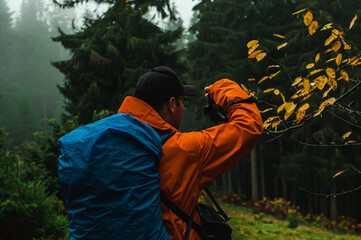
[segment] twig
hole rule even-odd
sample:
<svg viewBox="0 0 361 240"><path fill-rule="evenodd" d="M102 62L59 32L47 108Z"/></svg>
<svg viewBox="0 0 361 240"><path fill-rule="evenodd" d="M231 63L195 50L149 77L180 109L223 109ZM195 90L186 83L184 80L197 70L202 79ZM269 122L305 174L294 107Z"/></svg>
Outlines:
<svg viewBox="0 0 361 240"><path fill-rule="evenodd" d="M328 145L324 144L311 144L303 142L300 141L295 139L290 136L288 136L291 140L297 143L310 147L315 147L320 148L318 147L329 148L333 148L346 147L361 146L361 143L345 144L332 144Z"/></svg>
<svg viewBox="0 0 361 240"><path fill-rule="evenodd" d="M330 197L335 197L351 193L357 191L361 189L361 186L359 186L353 189L341 192L342 193L326 194L318 193L309 191L303 188L298 188L299 190L307 193L313 195L323 197L329 198Z"/></svg>
<svg viewBox="0 0 361 240"><path fill-rule="evenodd" d="M331 112L326 112L328 113L342 121L352 126L357 128L361 128L361 126L359 125L354 124L342 118Z"/></svg>
<svg viewBox="0 0 361 240"><path fill-rule="evenodd" d="M315 111L307 115L301 122L302 123L277 131L272 131L268 130L269 133L276 134L282 134L287 132L291 130L299 128L303 126L312 119L315 117L313 115L319 110L315 110ZM338 102L348 95L356 89L361 85L361 81L358 81L354 86L345 93L342 95L337 99L336 99L335 103ZM325 110L326 110L332 106L328 104L325 108Z"/></svg>

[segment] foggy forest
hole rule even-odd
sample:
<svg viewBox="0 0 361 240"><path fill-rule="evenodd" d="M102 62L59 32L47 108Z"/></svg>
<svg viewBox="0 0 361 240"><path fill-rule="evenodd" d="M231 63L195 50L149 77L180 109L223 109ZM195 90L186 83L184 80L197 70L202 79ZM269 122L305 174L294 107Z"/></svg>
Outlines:
<svg viewBox="0 0 361 240"><path fill-rule="evenodd" d="M291 207L301 216L312 216L310 221L322 216L329 221L332 230L361 234L361 104L360 100L361 70L361 20L361 1L343 0L272 0L268 1L200 0L195 3L189 28L185 26L175 4L168 0L153 1L139 0L124 1L116 0L91 0L92 8L83 0L23 0L18 15L11 11L6 0L0 0L0 230L0 239L67 239L68 222L58 180L58 139L75 128L115 114L125 97L133 94L139 76L155 66L165 65L174 69L185 83L195 85L202 89L220 79L227 78L234 80L251 96L255 98L264 122L264 133L255 149L235 166L213 182L210 187L222 203L248 207L269 213L282 212L283 219L292 214ZM202 112L208 101L202 96L192 98L183 118L180 131L197 131L223 122L214 123ZM104 11L98 12L90 9L101 5ZM79 4L85 10L79 13Z"/></svg>

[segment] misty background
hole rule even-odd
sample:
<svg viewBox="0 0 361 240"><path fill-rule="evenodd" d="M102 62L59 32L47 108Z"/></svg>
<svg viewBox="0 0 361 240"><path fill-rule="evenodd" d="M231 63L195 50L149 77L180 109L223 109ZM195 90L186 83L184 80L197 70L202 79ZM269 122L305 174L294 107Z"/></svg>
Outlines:
<svg viewBox="0 0 361 240"><path fill-rule="evenodd" d="M96 4L90 1L89 3L77 4L75 8L63 9L55 5L52 0L0 0L1 21L5 28L1 35L0 78L0 123L10 135L15 145L31 139L35 131L49 131L48 120L53 118L59 120L63 111L64 98L60 93L56 85L62 84L63 76L57 69L51 66L51 62L66 60L71 56L59 43L52 41L52 37L59 36L58 28L67 33L73 33L81 29L84 23L84 17L94 19L98 17L108 9L108 4ZM197 1L186 0L188 1L177 0L172 2L172 6L177 9L177 17L183 19L179 22L186 28L189 24L193 6ZM166 29L167 23L162 21L158 13L152 11L145 16ZM10 21L11 26L4 26Z"/></svg>

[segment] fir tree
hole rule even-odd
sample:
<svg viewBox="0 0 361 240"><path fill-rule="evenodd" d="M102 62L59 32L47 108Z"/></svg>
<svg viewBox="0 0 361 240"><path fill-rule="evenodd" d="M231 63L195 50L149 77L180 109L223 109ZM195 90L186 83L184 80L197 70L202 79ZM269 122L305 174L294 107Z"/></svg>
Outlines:
<svg viewBox="0 0 361 240"><path fill-rule="evenodd" d="M80 123L88 123L92 121L93 112L105 109L116 112L125 96L132 94L138 78L148 69L158 65L169 65L177 71L183 70L179 64L173 43L180 37L181 30L171 31L164 31L141 16L148 11L148 5L128 5L119 0L100 18L96 20L87 19L86 23L82 30L74 34L66 34L60 30L60 36L53 39L61 43L65 48L70 50L72 54L71 59L53 63L65 76L64 83L59 89L66 99L66 111L71 116L79 115Z"/></svg>

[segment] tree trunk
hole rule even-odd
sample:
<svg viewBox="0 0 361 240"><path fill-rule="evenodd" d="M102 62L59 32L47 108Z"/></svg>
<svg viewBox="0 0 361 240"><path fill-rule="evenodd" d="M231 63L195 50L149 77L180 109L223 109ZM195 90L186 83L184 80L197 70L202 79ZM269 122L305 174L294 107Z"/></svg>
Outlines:
<svg viewBox="0 0 361 240"><path fill-rule="evenodd" d="M337 204L336 197L331 196L330 199L330 218L333 220L335 220L337 216ZM332 193L336 193L336 187L334 183L333 184L332 189Z"/></svg>
<svg viewBox="0 0 361 240"><path fill-rule="evenodd" d="M251 155L251 168L252 178L252 201L256 202L257 201L259 200L258 194L258 190L257 173L256 155L256 148L252 150Z"/></svg>
<svg viewBox="0 0 361 240"><path fill-rule="evenodd" d="M287 183L285 178L283 177L281 178L282 186L282 191L283 197L286 201L287 199Z"/></svg>
<svg viewBox="0 0 361 240"><path fill-rule="evenodd" d="M230 193L233 193L233 189L232 178L232 170L230 169L227 174L228 176L228 191L226 192Z"/></svg>
<svg viewBox="0 0 361 240"><path fill-rule="evenodd" d="M264 168L264 162L262 157L261 159L261 182L262 194L262 198L266 197L265 196L265 183Z"/></svg>
<svg viewBox="0 0 361 240"><path fill-rule="evenodd" d="M227 183L226 173L227 175L226 171L224 174L223 172L222 179L223 188L222 186L223 189L222 190L223 194L227 193L226 192L227 185L226 187Z"/></svg>
<svg viewBox="0 0 361 240"><path fill-rule="evenodd" d="M264 161L263 148L263 144L260 144L260 152L259 150L260 154L261 168L261 187L262 193L261 197L264 198L265 196L265 183L264 166Z"/></svg>

